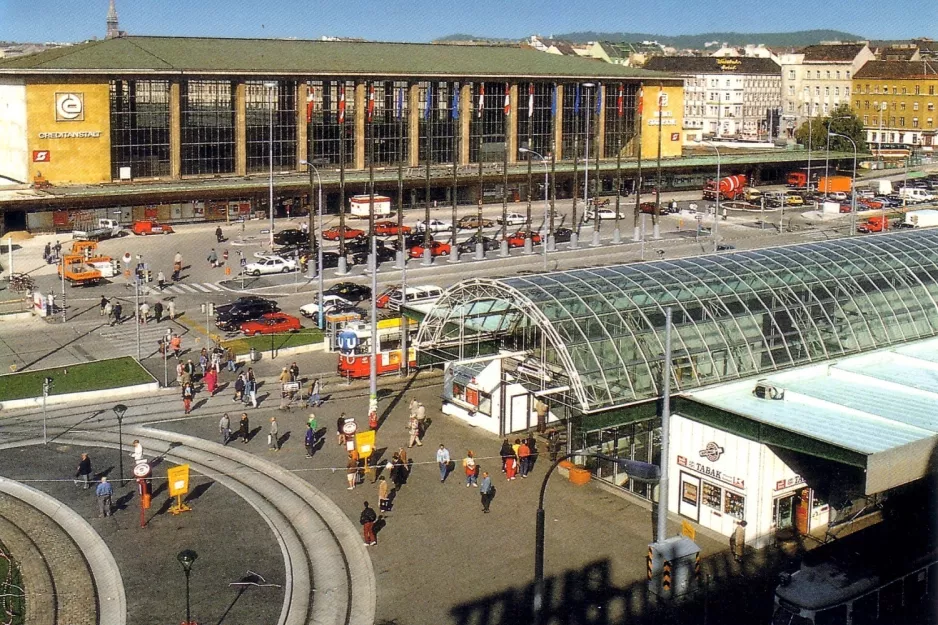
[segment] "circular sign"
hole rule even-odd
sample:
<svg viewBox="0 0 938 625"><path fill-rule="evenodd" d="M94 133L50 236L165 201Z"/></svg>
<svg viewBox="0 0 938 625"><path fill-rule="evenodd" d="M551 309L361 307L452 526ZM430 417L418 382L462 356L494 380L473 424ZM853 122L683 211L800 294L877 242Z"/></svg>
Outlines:
<svg viewBox="0 0 938 625"><path fill-rule="evenodd" d="M342 426L342 432L347 435L354 435L357 430L357 425L354 419L347 419Z"/></svg>
<svg viewBox="0 0 938 625"><path fill-rule="evenodd" d="M150 468L149 464L144 462L134 466L133 472L136 477L147 477L150 473Z"/></svg>
<svg viewBox="0 0 938 625"><path fill-rule="evenodd" d="M358 336L354 331L346 330L339 333L336 338L338 348L344 353L350 353L358 346L359 342Z"/></svg>

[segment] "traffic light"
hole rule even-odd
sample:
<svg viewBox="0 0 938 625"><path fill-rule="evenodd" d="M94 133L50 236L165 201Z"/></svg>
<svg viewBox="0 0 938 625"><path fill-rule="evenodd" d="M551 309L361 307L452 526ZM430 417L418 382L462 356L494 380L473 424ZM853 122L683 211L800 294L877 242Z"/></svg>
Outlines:
<svg viewBox="0 0 938 625"><path fill-rule="evenodd" d="M152 271L148 269L145 272L145 281L148 282L152 282Z"/></svg>

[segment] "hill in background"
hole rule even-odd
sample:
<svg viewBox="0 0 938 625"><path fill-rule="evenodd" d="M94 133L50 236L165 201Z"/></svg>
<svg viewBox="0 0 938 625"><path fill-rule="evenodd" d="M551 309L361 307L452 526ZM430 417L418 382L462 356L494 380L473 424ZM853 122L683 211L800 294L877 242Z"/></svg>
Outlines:
<svg viewBox="0 0 938 625"><path fill-rule="evenodd" d="M837 30L808 30L801 31L770 33L715 32L684 35L666 35L646 33L614 32L601 32L589 31L555 34L551 38L573 42L603 41L626 42L656 41L662 44L681 49L703 49L707 43L718 42L738 46L749 44L763 44L770 47L803 46L815 44L825 41L854 41L864 38L857 35ZM511 40L464 34L455 34L435 40L440 42L453 41L481 41L506 42Z"/></svg>

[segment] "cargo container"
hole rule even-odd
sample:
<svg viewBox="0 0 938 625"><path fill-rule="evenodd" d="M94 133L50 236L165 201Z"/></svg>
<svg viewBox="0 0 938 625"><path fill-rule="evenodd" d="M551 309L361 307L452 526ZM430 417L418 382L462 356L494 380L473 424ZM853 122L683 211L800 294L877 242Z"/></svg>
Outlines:
<svg viewBox="0 0 938 625"><path fill-rule="evenodd" d="M938 210L928 209L930 210L922 210L910 211L905 214L905 223L912 227L918 228L938 226Z"/></svg>
<svg viewBox="0 0 938 625"><path fill-rule="evenodd" d="M849 193L852 187L851 178L848 176L830 176L828 177L820 177L818 184L818 191L822 193L827 193L840 192Z"/></svg>

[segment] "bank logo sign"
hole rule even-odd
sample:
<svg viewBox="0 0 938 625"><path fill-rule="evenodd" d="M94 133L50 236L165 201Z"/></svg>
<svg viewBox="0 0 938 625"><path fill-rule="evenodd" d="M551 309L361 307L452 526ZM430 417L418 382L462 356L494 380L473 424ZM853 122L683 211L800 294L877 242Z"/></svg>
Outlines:
<svg viewBox="0 0 938 625"><path fill-rule="evenodd" d="M84 121L84 94L77 92L55 92L55 117L56 121Z"/></svg>

